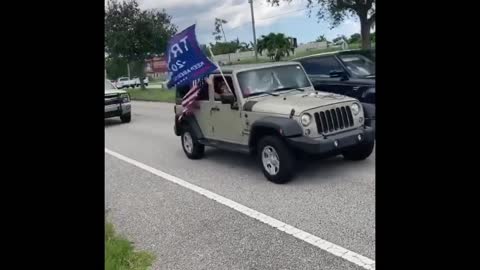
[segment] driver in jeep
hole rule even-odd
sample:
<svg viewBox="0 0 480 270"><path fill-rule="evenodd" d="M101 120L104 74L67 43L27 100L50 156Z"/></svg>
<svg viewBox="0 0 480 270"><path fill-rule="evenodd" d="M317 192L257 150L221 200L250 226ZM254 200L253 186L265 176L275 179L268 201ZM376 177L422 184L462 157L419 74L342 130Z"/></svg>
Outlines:
<svg viewBox="0 0 480 270"><path fill-rule="evenodd" d="M216 82L214 88L214 99L217 100L221 100L221 96L226 95L230 95L232 94L228 88L228 87L224 80L223 79L221 80L216 80Z"/></svg>

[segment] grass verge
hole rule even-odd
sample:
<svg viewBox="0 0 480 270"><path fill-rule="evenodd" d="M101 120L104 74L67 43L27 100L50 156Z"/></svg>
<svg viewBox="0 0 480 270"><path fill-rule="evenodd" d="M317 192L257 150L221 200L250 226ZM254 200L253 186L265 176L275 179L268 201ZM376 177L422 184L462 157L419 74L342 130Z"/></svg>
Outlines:
<svg viewBox="0 0 480 270"><path fill-rule="evenodd" d="M134 251L134 248L131 242L120 236L115 233L112 223L106 223L105 232L105 270L147 270L151 266L154 261L155 257L151 254L147 252L141 251Z"/></svg>
<svg viewBox="0 0 480 270"><path fill-rule="evenodd" d="M167 102L174 103L175 101L175 93L176 93L175 89L170 89L152 88L148 88L143 90L139 88L135 88L137 89L130 89L126 90L130 95L132 100L144 101L148 101Z"/></svg>

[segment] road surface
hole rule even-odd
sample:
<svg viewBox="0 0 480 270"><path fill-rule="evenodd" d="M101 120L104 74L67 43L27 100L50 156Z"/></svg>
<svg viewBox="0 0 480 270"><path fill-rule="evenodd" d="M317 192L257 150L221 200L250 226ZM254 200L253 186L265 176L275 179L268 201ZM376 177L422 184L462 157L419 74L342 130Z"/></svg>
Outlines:
<svg viewBox="0 0 480 270"><path fill-rule="evenodd" d="M105 148L181 179L356 253L375 260L375 154L365 161L357 162L344 161L340 156L323 160L305 161L294 179L286 185L276 185L266 180L254 159L249 156L207 148L205 158L198 160L188 160L181 147L180 140L173 132L173 103L132 102L132 123L123 124L116 118L105 120ZM178 185L106 153L105 160L106 207L109 212L108 217L115 225L118 231L133 241L137 247L151 251L158 257L153 269L365 269L351 262L296 238L184 187Z"/></svg>

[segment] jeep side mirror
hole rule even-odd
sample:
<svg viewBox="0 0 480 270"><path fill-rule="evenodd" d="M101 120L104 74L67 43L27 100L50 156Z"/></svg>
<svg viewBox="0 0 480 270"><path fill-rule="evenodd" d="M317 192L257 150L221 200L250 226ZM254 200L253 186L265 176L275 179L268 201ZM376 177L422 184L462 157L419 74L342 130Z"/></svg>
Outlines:
<svg viewBox="0 0 480 270"><path fill-rule="evenodd" d="M220 96L220 97L222 104L233 104L235 102L235 98L234 95L230 94L224 94Z"/></svg>
<svg viewBox="0 0 480 270"><path fill-rule="evenodd" d="M329 76L330 74L330 78L341 78L341 80L347 80L348 78L348 77L345 71L341 70L332 70L331 72L330 70Z"/></svg>

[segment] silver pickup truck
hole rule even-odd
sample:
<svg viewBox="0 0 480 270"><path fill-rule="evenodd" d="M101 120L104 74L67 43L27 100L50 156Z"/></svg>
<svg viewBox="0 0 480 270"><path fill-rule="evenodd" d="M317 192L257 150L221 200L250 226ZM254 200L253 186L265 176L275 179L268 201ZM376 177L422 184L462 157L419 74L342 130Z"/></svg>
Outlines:
<svg viewBox="0 0 480 270"><path fill-rule="evenodd" d="M131 121L131 109L130 96L126 91L117 89L109 80L105 80L105 118L119 117L123 123L127 123Z"/></svg>

